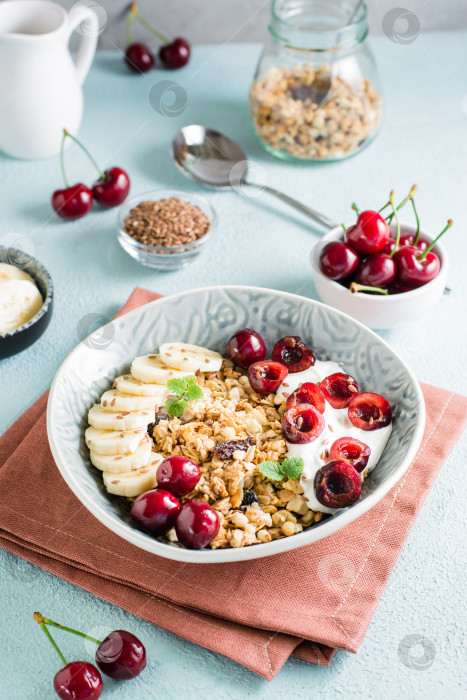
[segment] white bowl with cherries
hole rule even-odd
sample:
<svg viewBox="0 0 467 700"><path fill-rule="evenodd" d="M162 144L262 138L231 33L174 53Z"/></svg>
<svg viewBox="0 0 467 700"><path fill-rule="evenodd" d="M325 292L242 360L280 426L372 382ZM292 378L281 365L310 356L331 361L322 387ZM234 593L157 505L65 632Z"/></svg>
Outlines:
<svg viewBox="0 0 467 700"><path fill-rule="evenodd" d="M344 224L329 231L312 250L311 259L317 292L324 302L348 314L371 328L388 329L405 322L417 320L421 315L428 312L440 298L445 288L448 272L448 256L439 240L453 224L450 218L440 233L434 236L421 228L414 197L417 186L413 186L408 196L396 206L393 191L385 206L378 211L369 210L359 211L356 205L352 205L357 215L356 223L346 228ZM400 223L399 210L410 202L415 215L415 224Z"/></svg>

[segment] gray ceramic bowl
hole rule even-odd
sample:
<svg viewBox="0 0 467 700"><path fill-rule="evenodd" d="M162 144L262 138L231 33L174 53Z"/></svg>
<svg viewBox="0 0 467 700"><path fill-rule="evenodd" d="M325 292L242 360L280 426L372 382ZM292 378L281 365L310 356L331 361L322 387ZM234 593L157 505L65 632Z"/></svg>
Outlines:
<svg viewBox="0 0 467 700"><path fill-rule="evenodd" d="M51 277L45 268L34 258L22 251L10 247L0 246L0 263L10 264L20 268L33 278L42 296L44 302L40 310L30 321L16 329L0 335L0 359L19 353L35 342L44 333L51 319L53 304L53 286Z"/></svg>
<svg viewBox="0 0 467 700"><path fill-rule="evenodd" d="M80 343L64 362L56 375L49 397L47 422L50 445L60 472L74 493L95 516L110 529L137 546L164 557L182 561L206 563L229 562L266 556L308 544L331 534L364 513L381 499L398 480L414 458L423 434L425 415L423 396L417 380L401 358L377 335L348 316L316 301L278 291L249 287L226 286L200 289L165 297L124 315L106 326L100 336L107 341L96 345L91 337ZM285 335L299 335L314 348L319 358L342 362L346 370L356 377L363 389L380 393L388 398L393 408L393 432L379 464L366 480L361 498L352 506L294 536L243 548L193 551L162 539L156 539L136 528L129 515L129 505L126 500L108 495L103 487L101 472L91 466L84 440L88 409L112 383L117 375L127 370L134 356L153 353L165 341L184 341L206 346L225 354L227 340L237 330L246 326L255 328L265 337L269 352L276 340Z"/></svg>

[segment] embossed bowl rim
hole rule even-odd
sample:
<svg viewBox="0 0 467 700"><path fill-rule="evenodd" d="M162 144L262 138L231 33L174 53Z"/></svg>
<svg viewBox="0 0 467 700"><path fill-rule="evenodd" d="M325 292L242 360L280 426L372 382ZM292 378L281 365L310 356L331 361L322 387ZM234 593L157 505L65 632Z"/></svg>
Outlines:
<svg viewBox="0 0 467 700"><path fill-rule="evenodd" d="M223 563L256 559L295 549L327 537L364 514L384 497L403 475L415 457L423 436L425 421L425 407L423 395L417 379L401 357L378 335L348 315L313 299L277 290L240 285L218 285L185 291L163 297L163 300L174 300L194 292L241 291L252 293L264 292L282 299L295 299L321 307L330 313L346 319L372 336L395 356L411 379L418 401L415 429L404 459L388 477L363 499L339 513L337 517L328 518L317 527L308 529L299 534L265 543L237 548L191 550L171 545L150 537L141 531L133 528L116 514L111 515L89 495L74 473L61 449L60 440L57 436L52 415L56 389L62 374L66 372L68 363L73 355L79 351L81 343L68 355L58 370L51 387L47 410L47 425L48 437L53 457L62 476L72 491L88 510L101 522L113 532L140 548L168 559L192 563ZM126 313L123 318L138 314L152 304L160 304L160 299ZM88 468L83 461L83 470Z"/></svg>

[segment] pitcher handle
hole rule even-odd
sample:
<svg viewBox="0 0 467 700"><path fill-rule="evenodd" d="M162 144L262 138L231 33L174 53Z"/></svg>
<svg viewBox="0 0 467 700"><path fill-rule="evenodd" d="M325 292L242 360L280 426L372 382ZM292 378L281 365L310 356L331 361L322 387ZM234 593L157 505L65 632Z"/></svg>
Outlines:
<svg viewBox="0 0 467 700"><path fill-rule="evenodd" d="M82 36L77 53L75 64L79 83L82 85L89 71L96 50L99 32L99 20L96 12L84 4L76 4L70 10L68 14L68 40L73 32L81 25L80 32Z"/></svg>

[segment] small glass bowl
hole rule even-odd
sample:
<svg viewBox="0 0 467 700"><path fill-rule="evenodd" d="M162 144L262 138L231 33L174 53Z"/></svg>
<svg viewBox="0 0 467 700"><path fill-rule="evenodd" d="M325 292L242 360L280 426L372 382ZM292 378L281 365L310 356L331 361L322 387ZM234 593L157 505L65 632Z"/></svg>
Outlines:
<svg viewBox="0 0 467 700"><path fill-rule="evenodd" d="M163 271L170 271L182 268L195 260L198 255L202 252L212 237L217 224L217 216L215 210L204 197L178 190L166 190L160 189L141 193L124 202L119 210L118 219L118 230L117 235L119 243L125 251L139 262L146 266ZM175 247L152 246L138 242L124 231L125 220L131 209L143 201L166 199L172 197L177 198L199 207L210 220L211 224L209 231L196 241Z"/></svg>

